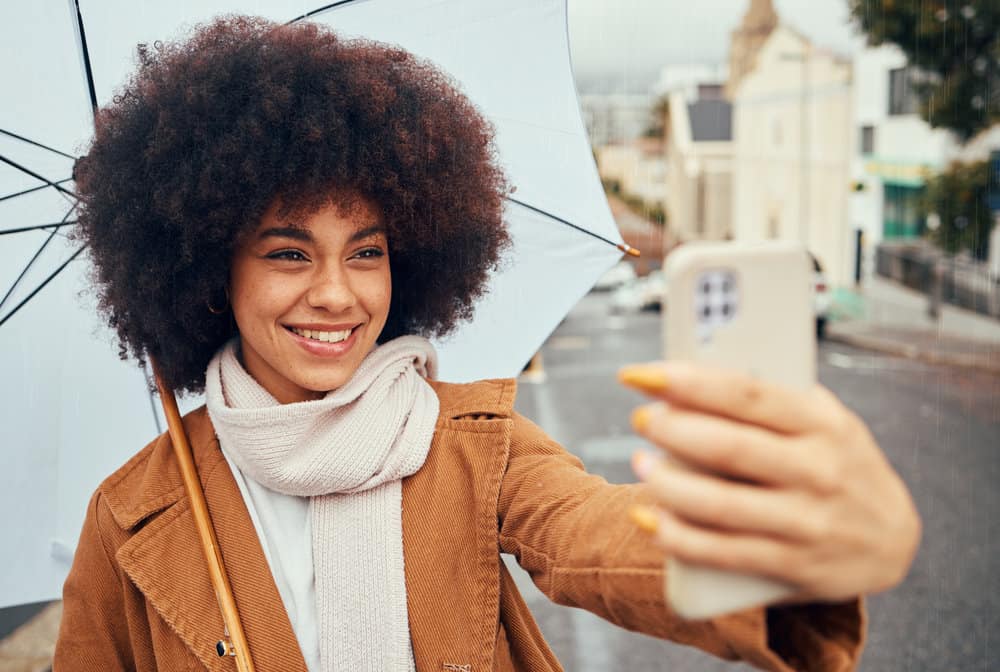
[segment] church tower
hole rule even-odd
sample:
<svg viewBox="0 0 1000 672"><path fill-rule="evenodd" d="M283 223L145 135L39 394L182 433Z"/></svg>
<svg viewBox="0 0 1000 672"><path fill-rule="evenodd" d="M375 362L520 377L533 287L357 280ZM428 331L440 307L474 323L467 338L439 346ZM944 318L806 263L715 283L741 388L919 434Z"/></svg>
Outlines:
<svg viewBox="0 0 1000 672"><path fill-rule="evenodd" d="M729 57L729 76L726 86L726 94L731 99L735 93L736 88L745 75L754 68L757 54L765 41L779 24L779 18L774 8L772 0L751 0L750 5L739 26L732 32Z"/></svg>

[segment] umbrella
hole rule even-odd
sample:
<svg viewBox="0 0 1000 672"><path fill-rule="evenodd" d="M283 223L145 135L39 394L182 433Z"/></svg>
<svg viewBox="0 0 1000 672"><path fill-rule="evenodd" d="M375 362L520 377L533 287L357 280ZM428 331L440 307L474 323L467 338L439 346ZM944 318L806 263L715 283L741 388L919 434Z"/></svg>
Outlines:
<svg viewBox="0 0 1000 672"><path fill-rule="evenodd" d="M120 362L112 336L101 324L86 288L86 254L65 239L73 221L72 162L92 132L91 107L108 102L133 68L135 44L179 37L184 29L222 13L249 13L280 21L309 20L327 24L344 36L362 36L398 45L437 64L456 79L462 89L496 126L499 157L516 191L508 201L506 214L514 244L506 270L492 278L488 296L477 305L475 320L439 344L441 379L458 381L516 375L568 310L625 251L603 196L580 115L569 58L565 0L353 0L320 7L305 2L213 0L145 4L115 0L50 0L32 3L7 3L0 11L3 101L0 110L0 368L4 373L0 421L4 468L0 481L0 505L6 505L5 530L7 570L0 579L0 606L54 598L66 573L88 496L99 481L164 427L162 415L148 395L149 382L135 365Z"/></svg>

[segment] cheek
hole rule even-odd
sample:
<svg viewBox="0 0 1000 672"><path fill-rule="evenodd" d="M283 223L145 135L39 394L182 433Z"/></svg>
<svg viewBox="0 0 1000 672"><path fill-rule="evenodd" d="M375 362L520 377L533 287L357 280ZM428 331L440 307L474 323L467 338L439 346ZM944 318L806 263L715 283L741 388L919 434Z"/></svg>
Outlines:
<svg viewBox="0 0 1000 672"><path fill-rule="evenodd" d="M368 305L368 310L374 314L378 314L383 320L388 313L392 295L392 285L390 272L386 271L385 273L380 275L377 282L372 282L367 286L366 295L366 301Z"/></svg>
<svg viewBox="0 0 1000 672"><path fill-rule="evenodd" d="M281 313L287 303L287 288L280 282L266 282L261 278L245 277L235 280L231 289L233 309L238 328L241 333L247 333L261 327L261 322L273 318Z"/></svg>

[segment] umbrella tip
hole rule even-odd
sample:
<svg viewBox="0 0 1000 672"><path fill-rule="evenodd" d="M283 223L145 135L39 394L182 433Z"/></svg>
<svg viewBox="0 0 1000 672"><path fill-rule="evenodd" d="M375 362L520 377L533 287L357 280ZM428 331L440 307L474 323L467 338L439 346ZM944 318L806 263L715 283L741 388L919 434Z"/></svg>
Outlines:
<svg viewBox="0 0 1000 672"><path fill-rule="evenodd" d="M616 246L620 251L630 256L635 257L640 257L641 255L639 250L627 244L623 243Z"/></svg>

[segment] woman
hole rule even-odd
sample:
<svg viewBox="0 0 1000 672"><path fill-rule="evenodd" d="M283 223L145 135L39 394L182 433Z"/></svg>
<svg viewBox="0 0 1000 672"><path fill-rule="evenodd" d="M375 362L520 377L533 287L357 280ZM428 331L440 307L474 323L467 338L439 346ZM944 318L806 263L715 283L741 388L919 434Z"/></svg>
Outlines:
<svg viewBox="0 0 1000 672"><path fill-rule="evenodd" d="M663 448L739 482L678 472L655 458L635 459L643 485L613 486L584 472L579 462L513 410L513 381L453 385L434 381L435 354L424 337L445 335L468 316L509 241L501 219L507 185L494 160L490 129L444 76L402 51L362 41L347 42L313 25L280 26L238 16L201 28L189 42L140 51L140 70L114 103L99 113L94 145L77 170L82 238L90 245L104 312L131 356L155 358L168 385L177 391L205 391L207 404L184 419L257 670L559 670L498 555L511 552L551 599L590 610L615 623L769 669L848 669L858 660L864 627L858 595L891 587L904 577L918 542L920 524L907 493L860 421L825 391L795 393L726 374L673 364L629 368L621 379L660 400L636 411L636 430ZM235 669L214 652L223 629L168 438L159 437L102 484L92 500L64 594L64 615L54 669ZM788 580L798 591L791 603L703 622L683 622L664 606L664 553L700 563Z"/></svg>

